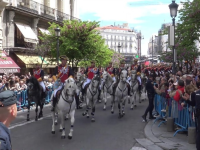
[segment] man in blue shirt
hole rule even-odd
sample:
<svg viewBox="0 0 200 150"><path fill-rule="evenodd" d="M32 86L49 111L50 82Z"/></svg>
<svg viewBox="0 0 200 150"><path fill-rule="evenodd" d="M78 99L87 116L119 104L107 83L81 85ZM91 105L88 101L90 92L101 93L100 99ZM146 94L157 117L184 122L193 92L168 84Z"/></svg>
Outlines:
<svg viewBox="0 0 200 150"><path fill-rule="evenodd" d="M17 108L16 103L17 101L14 92L9 90L0 93L0 150L12 150L11 142L10 133L8 129L8 127L12 121L16 118L17 114Z"/></svg>

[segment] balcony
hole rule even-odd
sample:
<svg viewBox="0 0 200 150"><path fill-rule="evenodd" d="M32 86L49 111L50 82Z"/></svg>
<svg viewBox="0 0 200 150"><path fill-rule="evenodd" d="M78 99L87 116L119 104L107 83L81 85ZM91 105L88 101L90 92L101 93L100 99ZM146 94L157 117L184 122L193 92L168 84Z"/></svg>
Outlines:
<svg viewBox="0 0 200 150"><path fill-rule="evenodd" d="M32 13L31 14L41 17L56 21L61 22L64 20L81 20L79 19L64 13L52 8L41 4L32 0L26 1L28 0L22 0L22 2L17 1L17 5L15 6L8 6L5 8L10 9L18 10L22 12L27 12L28 14Z"/></svg>

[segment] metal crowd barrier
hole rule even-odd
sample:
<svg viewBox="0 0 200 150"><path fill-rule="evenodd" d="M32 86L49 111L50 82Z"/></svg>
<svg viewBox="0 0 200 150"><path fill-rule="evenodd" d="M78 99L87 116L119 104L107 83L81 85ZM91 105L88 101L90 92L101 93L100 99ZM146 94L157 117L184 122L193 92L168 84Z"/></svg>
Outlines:
<svg viewBox="0 0 200 150"><path fill-rule="evenodd" d="M28 106L28 101L27 90L22 90L24 91L16 91L15 93L17 100L17 106L18 110L19 108L23 110L25 109L23 108ZM51 99L51 96L53 92L52 87L48 87L47 95L45 99L45 104L46 104L50 103ZM34 104L34 102L30 103L33 104Z"/></svg>
<svg viewBox="0 0 200 150"><path fill-rule="evenodd" d="M194 118L195 111L193 110L196 110L188 105L188 104L184 107L181 106L181 104L172 99L167 99L157 94L155 96L154 102L155 100L155 110L159 115L154 121L154 123L159 120L163 120L159 123L158 127L163 123L167 122L166 121L165 117L172 117L174 118L174 122L180 129L175 132L174 135L175 136L178 132L183 131L188 131L188 127L195 127L195 116Z"/></svg>

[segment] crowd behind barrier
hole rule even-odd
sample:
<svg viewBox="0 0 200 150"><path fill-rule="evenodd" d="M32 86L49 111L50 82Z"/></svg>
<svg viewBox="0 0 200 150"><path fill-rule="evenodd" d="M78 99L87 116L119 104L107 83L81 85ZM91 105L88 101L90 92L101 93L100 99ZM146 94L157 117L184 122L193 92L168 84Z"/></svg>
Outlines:
<svg viewBox="0 0 200 150"><path fill-rule="evenodd" d="M28 101L27 90L23 90L21 91L15 91L16 96L17 100L17 106L18 110L22 109L23 111L28 105ZM51 99L51 96L53 92L53 88L51 87L46 88L48 89L46 93L47 93L45 101L45 105L46 104L50 103ZM34 102L30 103L33 104L34 104Z"/></svg>
<svg viewBox="0 0 200 150"><path fill-rule="evenodd" d="M154 123L159 120L163 120L159 123L159 127L162 123L167 122L167 117L171 117L174 118L174 123L178 128L178 130L174 133L174 137L178 132L183 131L188 131L188 127L194 127L196 126L195 121L195 112L193 107L186 104L186 106L182 107L180 103L172 99L173 98L167 99L165 98L160 95L156 94L155 97L154 102L155 100L155 111L159 114L157 118L155 119Z"/></svg>

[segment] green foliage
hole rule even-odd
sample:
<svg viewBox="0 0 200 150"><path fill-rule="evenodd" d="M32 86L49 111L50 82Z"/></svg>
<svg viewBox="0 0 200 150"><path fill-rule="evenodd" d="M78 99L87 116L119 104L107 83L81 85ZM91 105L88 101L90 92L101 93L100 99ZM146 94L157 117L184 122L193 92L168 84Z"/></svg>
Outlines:
<svg viewBox="0 0 200 150"><path fill-rule="evenodd" d="M69 59L76 67L79 63L79 65L84 65L82 66L88 65L91 60L95 60L97 63L97 65L101 64L102 65L106 65L111 60L113 53L105 44L105 41L100 34L98 30L94 29L98 27L99 27L99 22L93 21L94 22L82 21L72 20L68 20L63 22L63 26L59 26L58 24L54 23L50 23L49 32L50 30L50 35L45 35L43 41L46 37L47 38L51 39L51 55L55 57L56 57L57 52L56 51L56 46L57 42L54 29L58 26L61 30L61 35L59 38L59 51L60 55L66 55Z"/></svg>
<svg viewBox="0 0 200 150"><path fill-rule="evenodd" d="M175 48L177 52L177 59L180 60L192 60L199 55L198 48L200 47L196 47L195 41L199 41L200 32L199 34L200 22L200 0L193 0L193 2L188 1L184 2L182 2L183 6L183 9L180 9L179 12L180 16L179 18L179 22L176 26L175 37ZM168 61L172 61L172 52L168 52L167 54L162 54L162 59ZM166 29L164 33L167 34L167 33ZM172 51L172 47L170 47L171 49Z"/></svg>

